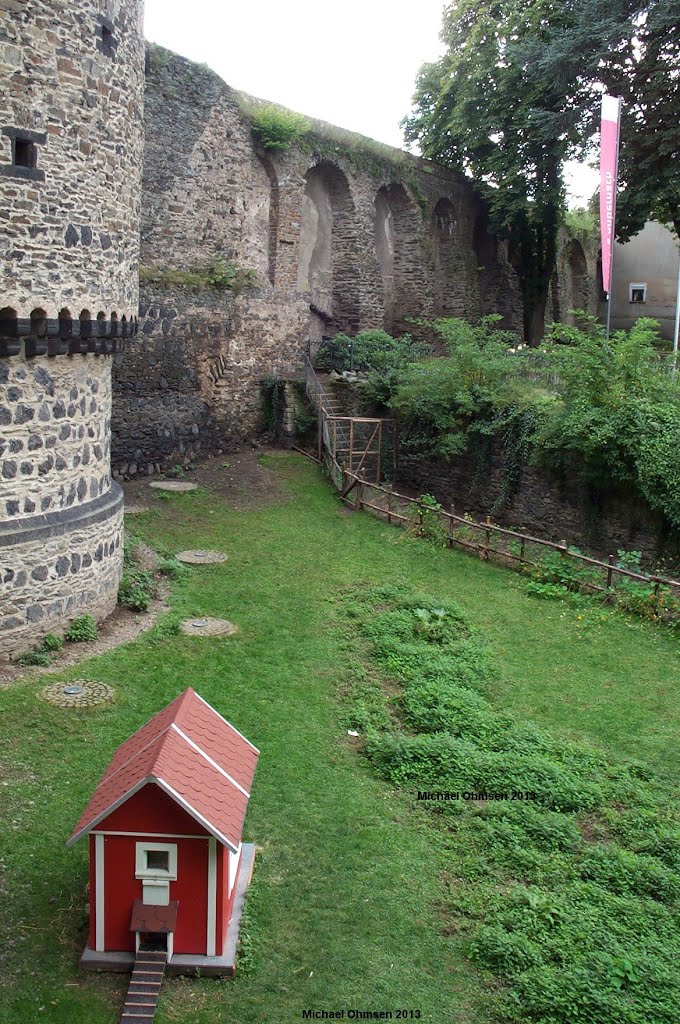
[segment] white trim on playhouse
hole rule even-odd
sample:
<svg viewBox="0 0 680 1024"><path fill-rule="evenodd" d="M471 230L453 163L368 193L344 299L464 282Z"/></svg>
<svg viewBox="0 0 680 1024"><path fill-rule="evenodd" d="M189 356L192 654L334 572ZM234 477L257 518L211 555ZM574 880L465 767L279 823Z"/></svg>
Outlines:
<svg viewBox="0 0 680 1024"><path fill-rule="evenodd" d="M144 786L149 783L154 783L171 797L193 818L221 843L233 851L237 852L237 846L217 829L209 821L193 808L189 804L180 794L160 778L150 775L140 780L117 800L103 810L90 822L79 831L70 837L66 845L70 847L82 836L93 831L95 826L110 815Z"/></svg>
<svg viewBox="0 0 680 1024"><path fill-rule="evenodd" d="M95 835L95 889L96 893L95 908L95 950L100 952L105 950L105 913L104 909L105 903L105 880L104 862L105 840L103 835Z"/></svg>
<svg viewBox="0 0 680 1024"><path fill-rule="evenodd" d="M150 781L153 781L170 796L192 817L223 845L225 845L231 850L236 851L237 849L233 842L225 836L197 811L191 807L185 799L175 790L161 779L151 777Z"/></svg>
<svg viewBox="0 0 680 1024"><path fill-rule="evenodd" d="M207 956L215 956L216 950L216 917L217 895L217 850L215 837L209 838L208 853L207 903Z"/></svg>

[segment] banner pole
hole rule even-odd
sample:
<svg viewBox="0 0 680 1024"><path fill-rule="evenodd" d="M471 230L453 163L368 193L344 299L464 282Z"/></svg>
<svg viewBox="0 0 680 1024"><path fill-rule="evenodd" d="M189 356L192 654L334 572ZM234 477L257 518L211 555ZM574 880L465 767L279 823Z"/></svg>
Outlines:
<svg viewBox="0 0 680 1024"><path fill-rule="evenodd" d="M603 201L602 192L605 182L603 175L603 168L604 124L605 120L612 122L612 101L616 102L616 127L611 205L611 225L607 248L608 270L607 291L607 309L605 331L605 345L608 349L611 326L611 315L613 283L613 269L616 227L616 203L617 197L621 115L623 102L621 97L614 98L604 95L603 100L601 138L601 200L600 211L601 235L603 231ZM603 247L603 261L604 259L604 245Z"/></svg>

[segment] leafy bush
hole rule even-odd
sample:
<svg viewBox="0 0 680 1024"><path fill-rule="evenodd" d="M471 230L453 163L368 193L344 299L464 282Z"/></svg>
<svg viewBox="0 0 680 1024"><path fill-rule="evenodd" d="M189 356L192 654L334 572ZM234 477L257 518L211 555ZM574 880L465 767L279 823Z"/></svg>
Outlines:
<svg viewBox="0 0 680 1024"><path fill-rule="evenodd" d="M64 641L63 638L55 634L50 633L43 638L41 646L44 651L51 652L57 652L63 648Z"/></svg>
<svg viewBox="0 0 680 1024"><path fill-rule="evenodd" d="M40 647L36 647L31 650L19 656L16 660L16 664L22 667L30 667L34 666L43 667L48 667L51 663L51 658L49 652Z"/></svg>
<svg viewBox="0 0 680 1024"><path fill-rule="evenodd" d="M69 626L64 635L64 639L73 643L94 641L99 637L98 628L93 616L87 614L75 618Z"/></svg>
<svg viewBox="0 0 680 1024"><path fill-rule="evenodd" d="M153 574L148 570L137 568L126 568L123 573L118 592L118 603L132 610L139 611L147 611L153 599L155 591L155 583Z"/></svg>
<svg viewBox="0 0 680 1024"><path fill-rule="evenodd" d="M210 286L219 290L229 290L236 295L249 288L257 286L257 274L252 268L241 268L218 255L207 269L206 274L207 281Z"/></svg>
<svg viewBox="0 0 680 1024"><path fill-rule="evenodd" d="M267 104L256 109L250 114L252 133L265 150L276 151L284 151L289 149L303 137L310 129L310 122L303 116L294 112L273 105Z"/></svg>
<svg viewBox="0 0 680 1024"><path fill-rule="evenodd" d="M387 406L406 368L426 356L430 350L429 346L416 342L408 333L397 339L382 330L366 330L353 337L341 333L323 341L317 350L315 357L316 368L326 372L334 370L339 372L353 370L363 375L361 386L364 397L369 402Z"/></svg>
<svg viewBox="0 0 680 1024"><path fill-rule="evenodd" d="M418 505L411 505L408 512L410 523L409 528L412 535L439 545L445 545L447 541L447 532L445 523L440 514L444 510L442 506L433 495L425 494L420 496Z"/></svg>

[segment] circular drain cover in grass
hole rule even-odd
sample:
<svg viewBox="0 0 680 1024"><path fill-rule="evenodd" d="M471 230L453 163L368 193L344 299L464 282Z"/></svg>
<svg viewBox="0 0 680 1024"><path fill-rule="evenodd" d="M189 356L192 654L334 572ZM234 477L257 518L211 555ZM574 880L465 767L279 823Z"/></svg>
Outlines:
<svg viewBox="0 0 680 1024"><path fill-rule="evenodd" d="M126 504L124 507L124 515L136 515L145 513L149 511L149 507L145 505L139 504Z"/></svg>
<svg viewBox="0 0 680 1024"><path fill-rule="evenodd" d="M114 698L114 690L108 685L100 682L81 680L75 680L69 683L60 682L52 684L41 691L40 696L52 705L64 708L83 708L92 707L112 702Z"/></svg>
<svg viewBox="0 0 680 1024"><path fill-rule="evenodd" d="M150 487L159 490L177 492L186 492L195 490L199 487L197 484L186 481L154 481L150 483Z"/></svg>
<svg viewBox="0 0 680 1024"><path fill-rule="evenodd" d="M233 635L239 631L239 627L229 621L215 618L199 618L191 620L186 620L181 623L180 629L183 634L193 636L228 636Z"/></svg>
<svg viewBox="0 0 680 1024"><path fill-rule="evenodd" d="M175 556L178 561L188 564L217 564L226 561L228 557L225 553L214 550L186 550L179 553Z"/></svg>

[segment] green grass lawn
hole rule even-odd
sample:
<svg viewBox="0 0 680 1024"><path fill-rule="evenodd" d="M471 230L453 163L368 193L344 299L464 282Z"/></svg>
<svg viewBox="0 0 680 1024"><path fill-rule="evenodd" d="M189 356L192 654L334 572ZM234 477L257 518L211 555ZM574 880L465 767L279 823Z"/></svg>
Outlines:
<svg viewBox="0 0 680 1024"><path fill-rule="evenodd" d="M86 931L87 848L84 842L69 851L63 845L111 754L120 743L186 686L191 684L262 750L245 835L260 846L248 914L253 950L248 969L233 981L171 980L166 983L156 1020L190 1023L284 1024L302 1019L302 1009L419 1010L423 1021L481 1024L492 1019L493 992L464 958L459 940L443 925L441 875L448 866L446 848L425 818L412 813L410 800L376 778L350 745L340 722L336 692L352 675L337 611L361 585L406 580L415 587L457 602L488 639L501 674L496 703L565 737L583 739L619 758L631 757L649 764L670 789L677 785L680 763L679 645L660 630L613 615L601 623L567 606L526 596L517 577L459 553L432 548L365 515L347 515L317 469L295 455L268 456L289 500L240 513L206 490L153 502L153 511L134 520L135 532L166 548L217 547L230 553L226 565L196 568L173 588L173 613L227 617L241 626L240 635L222 641L173 637L155 644L149 636L72 668L63 678L91 677L115 686L116 705L91 712L60 711L35 699L45 681L28 679L0 692L3 829L0 858L2 894L0 1021L110 1024L118 1019L126 982L119 977L81 975L76 962Z"/></svg>

